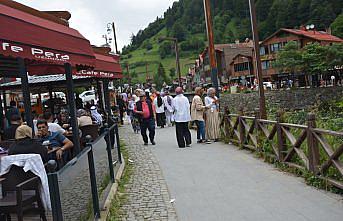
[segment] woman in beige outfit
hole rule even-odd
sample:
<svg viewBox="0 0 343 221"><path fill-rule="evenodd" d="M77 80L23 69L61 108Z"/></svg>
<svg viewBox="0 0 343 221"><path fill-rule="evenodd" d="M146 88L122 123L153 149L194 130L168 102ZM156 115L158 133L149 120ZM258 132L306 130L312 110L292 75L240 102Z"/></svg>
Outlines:
<svg viewBox="0 0 343 221"><path fill-rule="evenodd" d="M206 135L208 140L218 141L218 140L220 136L220 130L219 109L219 101L217 97L215 96L215 92L216 92L214 88L209 88L207 92L208 96L206 97L205 98L205 106L208 108L206 112L206 123L205 121L206 127Z"/></svg>
<svg viewBox="0 0 343 221"><path fill-rule="evenodd" d="M205 111L206 107L203 102L201 98L202 94L203 94L203 90L201 87L197 87L195 90L195 95L192 101L191 110L191 119L196 123L197 127L197 142L200 143L204 142L205 140L205 125L203 116Z"/></svg>

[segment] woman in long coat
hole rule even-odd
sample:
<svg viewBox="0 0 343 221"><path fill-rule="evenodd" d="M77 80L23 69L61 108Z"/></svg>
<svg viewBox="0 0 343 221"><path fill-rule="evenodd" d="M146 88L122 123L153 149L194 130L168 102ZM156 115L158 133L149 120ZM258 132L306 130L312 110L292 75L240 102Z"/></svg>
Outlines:
<svg viewBox="0 0 343 221"><path fill-rule="evenodd" d="M215 142L219 140L220 136L220 128L219 107L219 100L215 95L216 92L214 88L209 88L207 92L207 96L205 98L205 105L208 109L206 111L206 118L205 122L206 128L206 134L207 140L211 140Z"/></svg>

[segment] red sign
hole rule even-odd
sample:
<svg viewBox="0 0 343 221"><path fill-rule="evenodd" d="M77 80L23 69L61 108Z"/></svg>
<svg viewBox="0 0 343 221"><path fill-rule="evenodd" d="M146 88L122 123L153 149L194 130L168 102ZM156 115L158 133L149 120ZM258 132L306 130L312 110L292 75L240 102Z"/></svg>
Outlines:
<svg viewBox="0 0 343 221"><path fill-rule="evenodd" d="M4 41L0 40L0 54L16 57L30 58L34 60L40 60L49 61L55 63L64 63L69 62L71 58L69 54L57 52L53 50L45 49L38 47L32 47L24 45L21 45Z"/></svg>

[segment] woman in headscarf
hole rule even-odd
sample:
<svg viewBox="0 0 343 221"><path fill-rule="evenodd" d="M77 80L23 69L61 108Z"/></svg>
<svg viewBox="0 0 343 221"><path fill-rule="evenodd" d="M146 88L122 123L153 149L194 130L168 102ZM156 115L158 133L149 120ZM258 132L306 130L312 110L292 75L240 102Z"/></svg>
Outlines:
<svg viewBox="0 0 343 221"><path fill-rule="evenodd" d="M87 111L83 109L79 109L77 112L78 122L78 126L80 127L90 125L92 125L93 121L92 123L92 118L90 117L88 112Z"/></svg>
<svg viewBox="0 0 343 221"><path fill-rule="evenodd" d="M90 109L91 113L91 116L97 125L101 126L102 124L103 119L101 115L97 110L96 106L92 106Z"/></svg>
<svg viewBox="0 0 343 221"><path fill-rule="evenodd" d="M156 98L154 100L154 104L156 108L156 114L157 122L157 126L161 126L159 127L164 128L166 122L165 117L166 119L165 114L164 103L162 98L159 92L156 92Z"/></svg>
<svg viewBox="0 0 343 221"><path fill-rule="evenodd" d="M219 101L217 97L215 96L215 92L216 92L214 88L209 88L207 92L207 96L205 98L205 105L207 108L206 115L206 119L205 123L206 127L206 136L208 141L212 140L215 142L219 140L220 132L219 108Z"/></svg>

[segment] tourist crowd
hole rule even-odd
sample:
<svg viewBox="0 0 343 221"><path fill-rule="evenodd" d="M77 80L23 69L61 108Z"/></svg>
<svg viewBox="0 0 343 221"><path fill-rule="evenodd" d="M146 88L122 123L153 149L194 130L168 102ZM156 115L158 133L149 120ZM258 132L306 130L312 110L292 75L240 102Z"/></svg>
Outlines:
<svg viewBox="0 0 343 221"><path fill-rule="evenodd" d="M126 111L128 120L130 122L135 133L141 133L143 139L144 145L148 145L149 139L152 145L155 145L155 127L165 128L166 126L171 127L175 125L178 147L183 148L191 145L191 135L189 128L194 122L197 127L197 143L210 143L218 141L220 135L219 104L219 99L215 96L216 92L214 88L207 89L206 96L204 96L205 92L204 88L198 87L195 90L195 95L191 103L183 93L183 89L179 86L175 91L176 96L172 97L167 90L160 92L152 88L144 90L140 89L136 89L133 93L122 93L117 97L117 101L121 122L124 123L124 114ZM149 136L147 133L149 130Z"/></svg>

